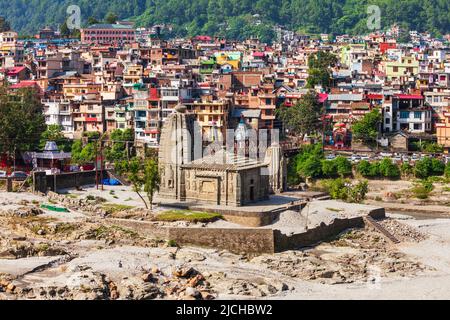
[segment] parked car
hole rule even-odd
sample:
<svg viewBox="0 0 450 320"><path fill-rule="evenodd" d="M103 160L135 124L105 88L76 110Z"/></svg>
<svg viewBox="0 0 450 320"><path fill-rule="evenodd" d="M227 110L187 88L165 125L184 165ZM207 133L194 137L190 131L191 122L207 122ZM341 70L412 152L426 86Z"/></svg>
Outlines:
<svg viewBox="0 0 450 320"><path fill-rule="evenodd" d="M352 155L350 158L351 161L355 163L359 162L361 160L361 156L357 155Z"/></svg>
<svg viewBox="0 0 450 320"><path fill-rule="evenodd" d="M387 153L383 152L379 154L381 155L380 156L384 158L388 157L387 158L393 157L393 154L391 153Z"/></svg>
<svg viewBox="0 0 450 320"><path fill-rule="evenodd" d="M370 161L370 157L367 155L361 155L361 158L360 156L361 161L365 160L366 161Z"/></svg>
<svg viewBox="0 0 450 320"><path fill-rule="evenodd" d="M26 180L28 178L28 174L22 171L15 171L11 173L10 177L15 179L18 180Z"/></svg>
<svg viewBox="0 0 450 320"><path fill-rule="evenodd" d="M7 176L7 172L2 170L0 172L0 178L6 178Z"/></svg>
<svg viewBox="0 0 450 320"><path fill-rule="evenodd" d="M336 155L332 154L330 154L326 156L326 160L334 160L336 157Z"/></svg>

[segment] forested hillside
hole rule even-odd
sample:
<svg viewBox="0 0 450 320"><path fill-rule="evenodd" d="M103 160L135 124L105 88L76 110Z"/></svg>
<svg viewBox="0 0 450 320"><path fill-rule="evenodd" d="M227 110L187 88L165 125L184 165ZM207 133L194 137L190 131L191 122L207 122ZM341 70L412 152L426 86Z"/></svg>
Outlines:
<svg viewBox="0 0 450 320"><path fill-rule="evenodd" d="M290 29L312 33L333 33L338 34L347 33L358 34L370 32L366 26L368 4L377 4L381 10L381 26L385 27L397 23L412 29L431 32L435 35L450 33L450 0L256 0L109 0L0 0L0 15L4 15L9 20L12 27L22 33L31 33L46 25L58 26L65 20L67 5L77 4L81 7L83 24L91 17L102 21L108 13L116 13L120 19L134 19L140 27L161 23L172 24L174 34L180 36L201 34L220 35L240 39L249 36L258 36L264 39L274 38L273 25L281 25Z"/></svg>

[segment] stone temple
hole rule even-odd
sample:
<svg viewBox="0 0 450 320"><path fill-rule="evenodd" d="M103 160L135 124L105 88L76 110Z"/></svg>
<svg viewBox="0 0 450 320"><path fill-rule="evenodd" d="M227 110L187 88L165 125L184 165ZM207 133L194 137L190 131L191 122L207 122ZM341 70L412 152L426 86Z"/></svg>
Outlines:
<svg viewBox="0 0 450 320"><path fill-rule="evenodd" d="M159 154L159 162L161 182L159 194L159 198L174 200L182 202L196 202L214 205L231 206L237 207L268 199L270 193L283 191L286 183L286 173L285 162L279 147L269 146L264 162L220 149L207 156L202 157L202 142L201 129L195 121L195 115L186 113L186 107L178 106L175 113L169 116L162 129Z"/></svg>

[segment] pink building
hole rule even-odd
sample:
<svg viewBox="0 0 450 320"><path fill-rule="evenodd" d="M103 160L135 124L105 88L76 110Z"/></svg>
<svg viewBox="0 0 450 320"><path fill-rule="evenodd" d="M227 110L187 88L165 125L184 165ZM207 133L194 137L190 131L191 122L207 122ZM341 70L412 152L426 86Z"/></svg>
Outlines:
<svg viewBox="0 0 450 320"><path fill-rule="evenodd" d="M135 29L131 26L127 25L115 24L95 24L81 30L81 39L82 43L87 44L110 44L131 43L135 42L136 38L136 33Z"/></svg>

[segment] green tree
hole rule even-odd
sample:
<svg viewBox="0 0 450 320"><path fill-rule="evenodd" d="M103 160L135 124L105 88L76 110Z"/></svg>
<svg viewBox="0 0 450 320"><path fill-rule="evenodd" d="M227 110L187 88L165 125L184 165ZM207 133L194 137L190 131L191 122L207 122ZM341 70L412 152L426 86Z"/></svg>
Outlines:
<svg viewBox="0 0 450 320"><path fill-rule="evenodd" d="M413 174L413 167L407 162L403 162L400 167L401 174L403 178L407 178Z"/></svg>
<svg viewBox="0 0 450 320"><path fill-rule="evenodd" d="M39 98L36 91L31 89L22 89L15 93L8 93L6 88L0 86L0 153L6 154L15 158L19 152L32 151L37 151L41 135L46 130L45 119L42 113L43 109Z"/></svg>
<svg viewBox="0 0 450 320"><path fill-rule="evenodd" d="M382 116L378 109L375 109L368 113L361 120L356 122L352 126L353 139L361 141L366 144L370 145L376 142L377 136L378 138L379 128L382 120Z"/></svg>
<svg viewBox="0 0 450 320"><path fill-rule="evenodd" d="M120 130L122 129L117 129L112 131L110 135L110 145L106 148L105 155L107 160L111 162L115 162L129 158L131 154L130 151L133 146L134 136L134 131L131 129Z"/></svg>
<svg viewBox="0 0 450 320"><path fill-rule="evenodd" d="M400 170L397 164L393 163L391 159L387 158L386 158L381 161L379 166L379 170L382 176L390 178L399 178L400 176Z"/></svg>
<svg viewBox="0 0 450 320"><path fill-rule="evenodd" d="M422 179L425 179L432 175L432 162L430 158L426 157L416 162L414 169L414 173L415 177Z"/></svg>
<svg viewBox="0 0 450 320"><path fill-rule="evenodd" d="M330 67L334 67L337 62L337 58L334 54L324 51L320 51L316 53L311 55L308 60L309 74L307 81L307 88L313 88L318 85L320 85L325 88L329 88L331 83L331 71Z"/></svg>
<svg viewBox="0 0 450 320"><path fill-rule="evenodd" d="M322 160L322 172L324 176L329 177L334 177L338 175L337 165L335 160Z"/></svg>
<svg viewBox="0 0 450 320"><path fill-rule="evenodd" d="M316 93L311 91L303 96L297 104L292 107L283 106L276 111L276 114L280 120L282 120L285 129L289 130L291 135L308 134L316 133L321 127L320 117L322 113L322 106L318 101Z"/></svg>
<svg viewBox="0 0 450 320"><path fill-rule="evenodd" d="M354 186L349 188L347 200L350 202L355 203L360 203L364 201L369 190L368 181L364 180L359 182Z"/></svg>
<svg viewBox="0 0 450 320"><path fill-rule="evenodd" d="M49 125L46 130L42 133L39 145L39 149L43 149L44 148L47 141L54 141L57 145L60 151L63 151L68 152L71 150L71 146L72 144L70 140L65 137L62 130L62 126L58 125Z"/></svg>
<svg viewBox="0 0 450 320"><path fill-rule="evenodd" d="M144 190L146 193L149 201L150 207L151 211L153 207L153 205L154 194L158 191L159 191L160 181L160 179L158 165L157 160L153 159L150 159L146 161L145 167L144 186Z"/></svg>
<svg viewBox="0 0 450 320"><path fill-rule="evenodd" d="M446 178L450 178L450 162L448 163L447 164L445 168L445 172L444 173Z"/></svg>
<svg viewBox="0 0 450 320"><path fill-rule="evenodd" d="M109 24L114 24L118 21L119 17L117 16L118 15L112 12L110 12L106 15L105 20L105 22Z"/></svg>
<svg viewBox="0 0 450 320"><path fill-rule="evenodd" d="M445 164L441 161L437 159L433 158L431 161L431 174L434 176L440 176L444 174L445 170Z"/></svg>
<svg viewBox="0 0 450 320"><path fill-rule="evenodd" d="M363 160L359 163L358 164L356 169L358 173L365 177L370 177L371 175L371 166L370 162L366 160Z"/></svg>
<svg viewBox="0 0 450 320"><path fill-rule="evenodd" d="M144 204L147 210L149 208L148 207L147 203L140 193L142 189L145 184L145 178L143 172L142 164L139 158L134 158L129 162L128 167L128 178L132 184L133 186L133 191L137 193L137 194L141 199L144 203Z"/></svg>
<svg viewBox="0 0 450 320"><path fill-rule="evenodd" d="M96 18L91 16L91 17L88 18L87 23L88 26L94 25L99 23L99 22Z"/></svg>
<svg viewBox="0 0 450 320"><path fill-rule="evenodd" d="M334 161L336 162L337 170L337 174L338 172L339 176L343 177L352 175L352 165L350 161L346 158L342 156L338 156Z"/></svg>

